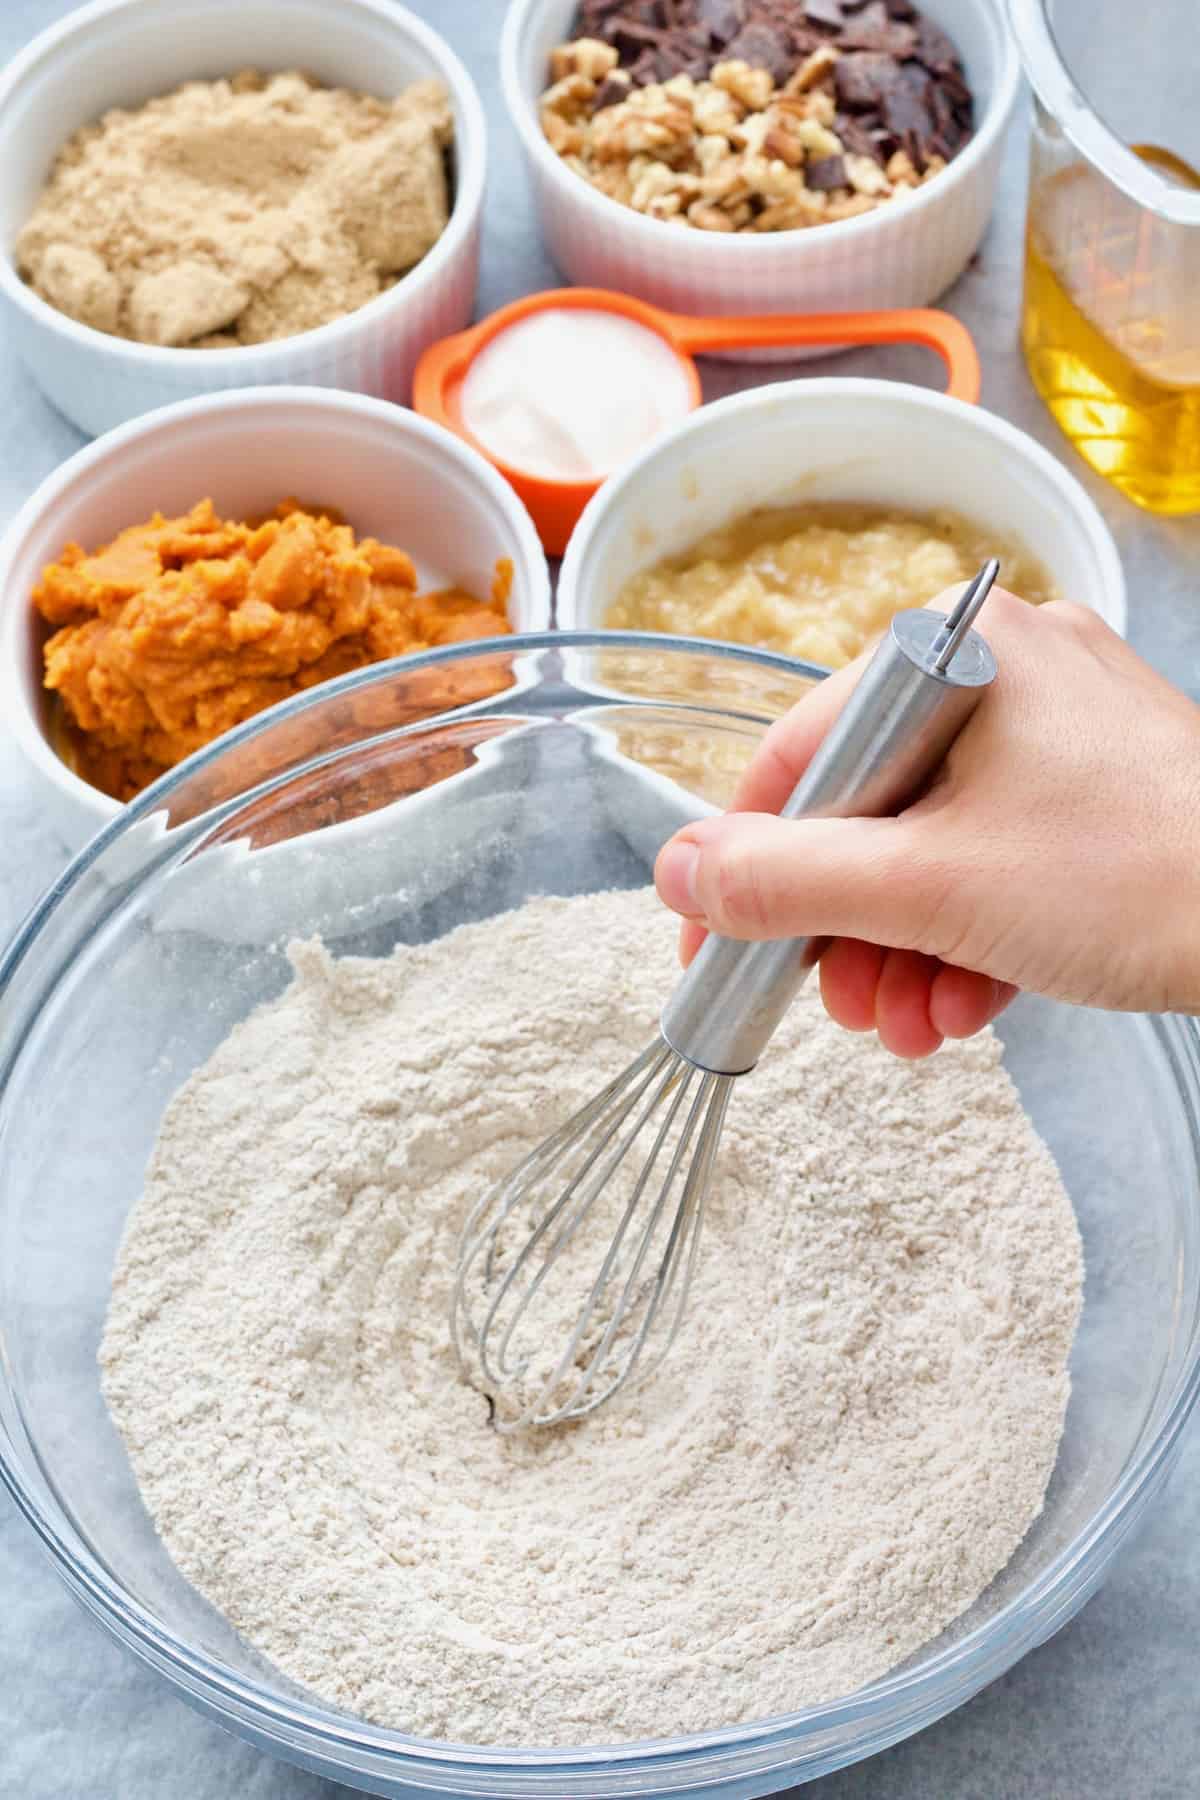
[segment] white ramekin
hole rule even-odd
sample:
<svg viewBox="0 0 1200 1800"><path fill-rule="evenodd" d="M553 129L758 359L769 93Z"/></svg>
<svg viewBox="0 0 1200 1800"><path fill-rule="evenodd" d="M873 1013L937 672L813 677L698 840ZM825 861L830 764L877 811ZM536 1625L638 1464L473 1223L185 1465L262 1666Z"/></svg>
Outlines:
<svg viewBox="0 0 1200 1800"><path fill-rule="evenodd" d="M909 196L862 216L806 230L768 234L721 234L681 228L642 216L599 192L565 166L543 137L536 101L546 86L549 49L570 37L578 0L511 0L501 44L501 78L506 104L521 140L547 251L573 283L616 289L677 311L697 315L796 313L924 305L942 293L962 271L984 233L992 207L1004 134L1019 90L1019 62L996 0L921 0L922 11L951 34L960 49L976 102L977 131L969 144L938 178ZM779 352L738 353L753 359L777 357Z"/></svg>
<svg viewBox="0 0 1200 1800"><path fill-rule="evenodd" d="M94 0L36 38L0 75L0 287L12 339L51 403L88 434L97 434L157 406L208 392L272 383L330 386L406 401L416 360L428 344L468 323L474 303L486 158L484 113L475 86L460 61L432 29L390 0ZM455 191L452 215L444 234L419 265L391 289L354 313L315 330L265 345L206 351L141 346L79 324L42 301L16 274L10 248L38 198L56 153L72 132L114 106L134 106L189 79L214 78L248 67L305 69L327 83L387 96L420 78L437 76L450 91L455 119Z"/></svg>
<svg viewBox="0 0 1200 1800"><path fill-rule="evenodd" d="M557 620L562 629L596 629L629 576L667 556L684 552L703 535L756 507L851 500L928 512L945 508L997 533L997 542L1016 541L1041 562L1063 596L1089 606L1119 633L1126 629L1126 600L1121 560L1104 519L1075 478L1031 437L995 415L939 393L899 383L845 378L820 378L762 387L721 400L693 414L602 486L584 512L568 547L558 587Z"/></svg>
<svg viewBox="0 0 1200 1800"><path fill-rule="evenodd" d="M239 518L268 510L286 496L338 508L356 529L402 547L412 555L425 588L457 583L484 593L498 557L511 557L515 569L508 616L515 632L545 629L550 619L550 588L547 561L530 519L508 485L477 452L440 426L381 400L317 389L271 387L186 400L125 425L69 459L37 489L0 541L0 712L26 760L40 800L69 844L78 845L120 811L120 805L71 772L50 746L42 678L42 648L48 632L30 603L42 569L72 540L91 548L158 510L170 516L209 496L221 513Z"/></svg>

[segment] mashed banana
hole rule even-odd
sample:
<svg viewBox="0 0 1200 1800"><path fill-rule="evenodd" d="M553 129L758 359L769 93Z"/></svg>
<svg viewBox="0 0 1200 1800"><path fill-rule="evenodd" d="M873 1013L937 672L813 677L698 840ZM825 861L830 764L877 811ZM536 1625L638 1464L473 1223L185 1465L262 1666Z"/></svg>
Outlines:
<svg viewBox="0 0 1200 1800"><path fill-rule="evenodd" d="M1002 584L1035 604L1054 598L1056 591L1045 570L1019 545L999 543L994 535L950 513L920 516L862 505L829 504L782 509L758 509L701 538L687 551L632 576L604 618L607 626L715 638L766 648L836 668L852 660L900 609L923 605L947 587L970 578L990 555L1000 556Z"/></svg>

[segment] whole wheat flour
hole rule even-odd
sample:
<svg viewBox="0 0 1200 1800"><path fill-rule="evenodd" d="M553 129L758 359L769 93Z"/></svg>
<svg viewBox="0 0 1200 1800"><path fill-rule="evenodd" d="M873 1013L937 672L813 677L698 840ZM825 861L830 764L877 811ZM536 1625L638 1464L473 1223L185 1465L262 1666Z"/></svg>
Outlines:
<svg viewBox="0 0 1200 1800"><path fill-rule="evenodd" d="M898 1663L966 1608L1010 1557L1040 1508L1060 1437L1082 1278L1079 1233L1052 1160L1024 1115L991 1033L910 1065L829 1023L814 993L800 997L758 1070L734 1090L688 1323L656 1381L577 1426L513 1438L490 1430L487 1404L457 1373L446 1321L457 1232L473 1199L645 1042L675 974L675 925L648 890L544 901L380 961L332 959L318 943L293 948L293 986L242 1023L172 1101L120 1254L102 1357L104 1389L155 1524L181 1571L279 1668L329 1702L418 1735L479 1743L582 1743L690 1732L783 1712L852 1690Z"/></svg>
<svg viewBox="0 0 1200 1800"><path fill-rule="evenodd" d="M194 81L135 110L114 110L76 133L61 150L44 191L14 246L18 271L51 306L96 329L156 346L218 348L280 339L328 323L371 300L428 252L449 220L444 154L454 131L448 95L439 81L416 82L392 101L320 86L299 72L271 76L247 70L229 80Z"/></svg>

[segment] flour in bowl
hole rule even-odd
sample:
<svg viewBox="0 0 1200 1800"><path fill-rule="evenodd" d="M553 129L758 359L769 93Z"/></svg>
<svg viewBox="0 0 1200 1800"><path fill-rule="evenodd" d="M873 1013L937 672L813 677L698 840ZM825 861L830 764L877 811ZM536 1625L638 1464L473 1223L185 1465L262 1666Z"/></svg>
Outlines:
<svg viewBox="0 0 1200 1800"><path fill-rule="evenodd" d="M460 1379L446 1323L458 1231L476 1197L645 1044L676 973L674 923L648 890L546 900L380 961L334 960L316 943L294 948L294 984L240 1025L172 1101L121 1251L101 1356L105 1392L151 1515L178 1567L262 1654L329 1703L415 1735L484 1744L586 1744L695 1732L778 1714L849 1692L902 1661L968 1607L1012 1555L1040 1508L1061 1435L1082 1279L1079 1232L1053 1161L1024 1114L991 1033L910 1065L827 1021L815 992L801 995L759 1067L732 1096L688 1322L658 1378L575 1427L506 1438L488 1428L488 1403Z"/></svg>

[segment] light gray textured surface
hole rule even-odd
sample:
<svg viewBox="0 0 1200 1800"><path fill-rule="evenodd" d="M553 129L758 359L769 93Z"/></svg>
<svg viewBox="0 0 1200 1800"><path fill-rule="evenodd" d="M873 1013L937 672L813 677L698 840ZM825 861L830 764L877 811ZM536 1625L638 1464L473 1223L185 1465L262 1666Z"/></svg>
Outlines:
<svg viewBox="0 0 1200 1800"><path fill-rule="evenodd" d="M1064 1632L957 1714L882 1757L807 1787L812 1800L1179 1800L1200 1792L1200 1711L1196 1659L1200 1614L1200 1448L1194 1431L1166 1496L1100 1596ZM350 1791L276 1763L196 1716L77 1611L9 1502L0 1498L0 1795L6 1800L332 1800L350 1800ZM1010 147L998 214L980 260L946 302L975 332L985 368L984 401L1063 454L1099 501L1126 560L1134 645L1180 684L1200 697L1200 521L1153 521L1087 474L1047 420L1026 378L1016 346L1024 151L1019 131ZM457 46L482 87L493 136L481 310L556 280L537 243L516 156L496 93L496 45L503 0L412 0ZM4 345L0 345L0 521L6 520L39 480L82 440L49 410ZM15 756L0 734L0 935L6 933L61 866L65 850L32 809ZM72 9L69 0L7 0L0 12L0 57L6 58L35 32ZM927 378L921 352L859 352L836 363L837 370ZM710 397L743 379L726 367L710 379Z"/></svg>

